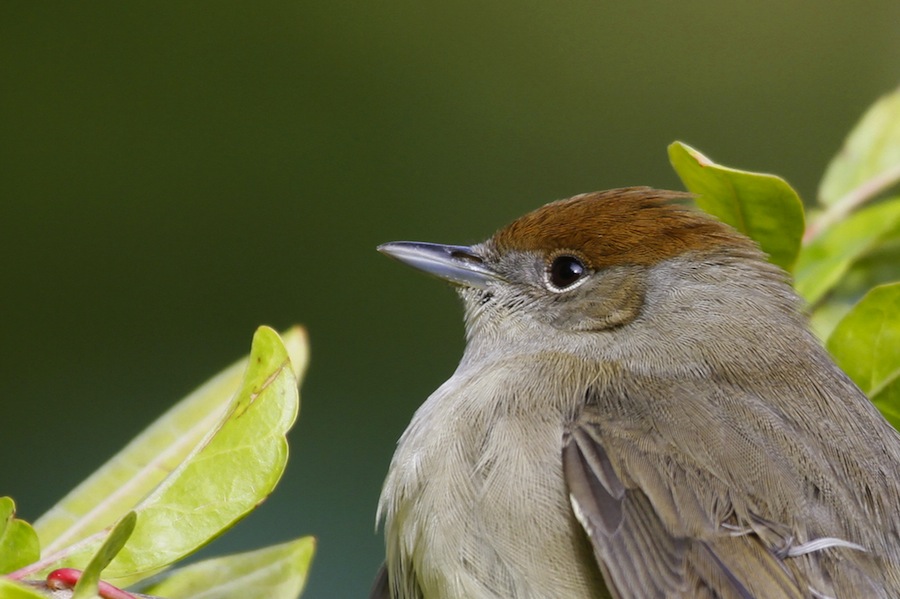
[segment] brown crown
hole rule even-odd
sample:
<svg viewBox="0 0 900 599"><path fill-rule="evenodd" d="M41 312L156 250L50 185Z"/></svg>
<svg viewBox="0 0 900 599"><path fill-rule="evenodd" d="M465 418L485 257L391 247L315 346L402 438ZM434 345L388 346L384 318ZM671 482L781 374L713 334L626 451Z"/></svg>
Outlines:
<svg viewBox="0 0 900 599"><path fill-rule="evenodd" d="M581 195L548 204L518 219L496 233L492 240L500 252L513 250L548 252L563 251L577 251L597 269L617 264L649 265L692 251L706 251L728 247L744 249L755 248L753 242L726 225L702 213L670 202L689 198L689 194L646 187L631 187Z"/></svg>

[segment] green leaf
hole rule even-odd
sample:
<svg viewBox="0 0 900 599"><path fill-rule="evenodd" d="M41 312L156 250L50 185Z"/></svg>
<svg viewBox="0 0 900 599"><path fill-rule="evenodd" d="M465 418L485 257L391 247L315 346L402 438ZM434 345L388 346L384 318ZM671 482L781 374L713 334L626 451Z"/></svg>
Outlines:
<svg viewBox="0 0 900 599"><path fill-rule="evenodd" d="M900 179L900 89L879 99L868 111L848 136L841 151L833 158L819 187L819 202L826 207L846 203L854 206L859 201L853 201L853 196L863 194L868 197L872 197Z"/></svg>
<svg viewBox="0 0 900 599"><path fill-rule="evenodd" d="M900 426L900 282L874 288L841 320L828 340L827 347L837 363L874 402L894 427Z"/></svg>
<svg viewBox="0 0 900 599"><path fill-rule="evenodd" d="M250 552L207 560L174 571L162 581L142 590L147 593L172 599L294 599L299 596L305 584L309 567L315 548L315 538L305 537L294 541Z"/></svg>
<svg viewBox="0 0 900 599"><path fill-rule="evenodd" d="M15 518L15 504L11 497L0 497L0 574L7 574L38 560L40 553L40 547L38 537L32 527L25 521Z"/></svg>
<svg viewBox="0 0 900 599"><path fill-rule="evenodd" d="M134 507L183 462L185 458L219 421L240 382L247 363L246 357L224 370L181 401L153 423L118 453L34 523L44 549L44 555L52 554L109 526ZM290 353L295 375L300 379L306 367L308 354L305 331L296 326L285 334L284 342Z"/></svg>
<svg viewBox="0 0 900 599"><path fill-rule="evenodd" d="M668 147L670 162L688 190L697 195L696 203L702 209L755 240L769 256L771 262L790 272L798 255L805 225L803 206L799 197L786 181L774 175L748 172L717 165L698 151L680 142L674 142Z"/></svg>
<svg viewBox="0 0 900 599"><path fill-rule="evenodd" d="M74 588L72 599L92 599L98 595L98 588L101 573L122 549L130 537L135 527L137 519L136 512L130 511L115 525L100 548L83 571Z"/></svg>
<svg viewBox="0 0 900 599"><path fill-rule="evenodd" d="M209 431L190 453L135 509L139 518L131 539L106 570L105 577L111 582L123 586L150 575L194 551L231 526L253 509L273 490L283 471L287 457L286 433L296 418L299 404L297 381L292 368L302 369L305 364L305 346L303 332L297 329L292 344L299 363L293 367L286 348L276 333L267 326L256 331L248 366L241 387L226 408L224 419ZM107 535L102 530L55 556L45 557L40 565L41 572L60 567L82 568ZM148 466L146 461L137 471L144 475Z"/></svg>
<svg viewBox="0 0 900 599"><path fill-rule="evenodd" d="M897 282L900 278L900 235L891 235L854 262L829 293L815 305L809 322L821 340L826 340L837 324L862 298L868 291L877 286Z"/></svg>
<svg viewBox="0 0 900 599"><path fill-rule="evenodd" d="M830 336L833 332L838 322L840 322L852 308L855 303L846 301L837 301L834 299L829 299L829 301L820 303L809 316L809 326L818 338L824 343Z"/></svg>
<svg viewBox="0 0 900 599"><path fill-rule="evenodd" d="M47 596L22 584L6 578L0 577L0 599L47 599Z"/></svg>
<svg viewBox="0 0 900 599"><path fill-rule="evenodd" d="M854 263L886 241L900 237L900 197L863 209L824 231L800 251L795 270L795 286L797 291L810 304L815 304L842 279Z"/></svg>

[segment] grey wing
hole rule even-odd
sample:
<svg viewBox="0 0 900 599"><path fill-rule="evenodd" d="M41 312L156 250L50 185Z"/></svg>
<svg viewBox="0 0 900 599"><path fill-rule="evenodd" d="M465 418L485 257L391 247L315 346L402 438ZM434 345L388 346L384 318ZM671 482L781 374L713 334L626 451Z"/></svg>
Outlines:
<svg viewBox="0 0 900 599"><path fill-rule="evenodd" d="M750 377L749 384L735 385L721 375L713 386L703 379L683 378L662 381L631 373L615 385L586 390L584 409L570 425L562 440L564 473L573 509L590 538L598 563L614 595L622 599L643 597L900 598L900 437L848 378L827 371L816 377ZM817 386L825 382L838 390L826 399Z"/></svg>
<svg viewBox="0 0 900 599"><path fill-rule="evenodd" d="M659 509L695 511L696 505L679 506L679 497L684 498L685 494L669 490L661 478L653 488L643 489L623 483L601 442L587 424L575 427L567 436L563 450L564 473L573 509L590 538L596 558L612 594L619 599L636 599L690 597L793 599L813 596L807 584L797 578L778 555L755 533L724 528L718 523L710 522L707 530L692 534L671 524L682 519L676 514L661 514ZM645 473L639 477L646 481L654 478ZM646 468L654 468L648 461Z"/></svg>

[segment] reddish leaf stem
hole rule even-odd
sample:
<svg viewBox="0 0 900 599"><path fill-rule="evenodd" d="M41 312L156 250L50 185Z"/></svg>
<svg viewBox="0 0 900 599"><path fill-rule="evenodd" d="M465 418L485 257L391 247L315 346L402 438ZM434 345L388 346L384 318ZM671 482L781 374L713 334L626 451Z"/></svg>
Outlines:
<svg viewBox="0 0 900 599"><path fill-rule="evenodd" d="M46 581L48 588L57 590L64 589L70 589L75 586L82 575L82 571L70 568L63 568L52 571L48 575ZM98 584L98 593L101 598L106 599L136 599L135 596L108 583L101 581Z"/></svg>

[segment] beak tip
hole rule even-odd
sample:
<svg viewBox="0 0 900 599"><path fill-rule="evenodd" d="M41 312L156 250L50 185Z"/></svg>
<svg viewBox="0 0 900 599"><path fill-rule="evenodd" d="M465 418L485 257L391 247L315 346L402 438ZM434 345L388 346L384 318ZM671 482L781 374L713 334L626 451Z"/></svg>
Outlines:
<svg viewBox="0 0 900 599"><path fill-rule="evenodd" d="M383 255L403 261L402 258L405 242L386 242L375 247L376 251Z"/></svg>

